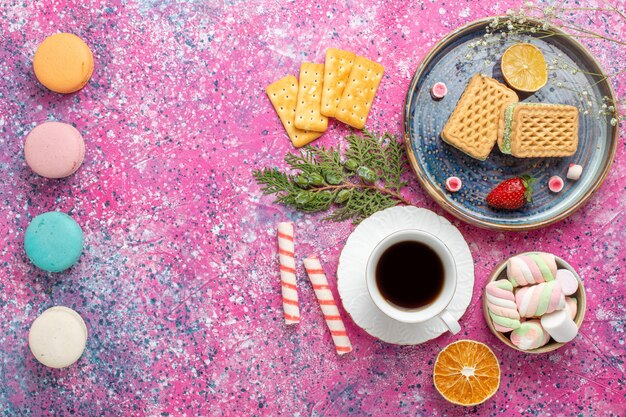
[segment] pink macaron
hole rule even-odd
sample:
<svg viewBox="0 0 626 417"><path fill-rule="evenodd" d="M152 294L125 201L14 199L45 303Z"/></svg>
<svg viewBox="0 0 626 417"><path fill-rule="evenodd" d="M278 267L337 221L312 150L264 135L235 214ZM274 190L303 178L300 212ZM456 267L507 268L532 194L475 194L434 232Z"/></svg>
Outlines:
<svg viewBox="0 0 626 417"><path fill-rule="evenodd" d="M79 131L71 125L59 122L49 121L38 125L27 135L24 150L26 162L33 171L41 176L53 179L66 177L76 172L84 160L85 146L83 138Z"/></svg>

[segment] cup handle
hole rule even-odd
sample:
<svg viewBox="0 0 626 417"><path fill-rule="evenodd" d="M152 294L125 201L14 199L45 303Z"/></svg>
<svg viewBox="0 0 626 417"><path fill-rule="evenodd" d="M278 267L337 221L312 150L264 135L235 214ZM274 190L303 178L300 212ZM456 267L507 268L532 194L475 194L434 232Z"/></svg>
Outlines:
<svg viewBox="0 0 626 417"><path fill-rule="evenodd" d="M457 320L454 319L451 314L447 311L442 311L444 312L440 313L438 317L442 320L452 334L456 334L460 332L461 328Z"/></svg>

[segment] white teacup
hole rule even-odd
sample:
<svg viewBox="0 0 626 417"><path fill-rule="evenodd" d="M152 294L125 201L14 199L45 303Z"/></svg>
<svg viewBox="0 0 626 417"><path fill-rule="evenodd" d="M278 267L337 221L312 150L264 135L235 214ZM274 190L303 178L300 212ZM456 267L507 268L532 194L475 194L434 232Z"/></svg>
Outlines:
<svg viewBox="0 0 626 417"><path fill-rule="evenodd" d="M410 323L420 323L435 318L441 319L454 335L461 330L458 323L446 309L450 303L455 293L457 284L457 274L453 255L445 244L433 234L419 230L405 229L391 234L380 241L369 256L366 268L366 282L369 293L377 307L388 316L401 322ZM394 304L387 300L381 293L376 282L376 267L381 257L386 250L395 244L403 241L410 241L419 242L426 245L435 252L443 264L444 276L443 288L435 300L424 306L413 309L405 308ZM419 274L420 265L415 265L415 273Z"/></svg>

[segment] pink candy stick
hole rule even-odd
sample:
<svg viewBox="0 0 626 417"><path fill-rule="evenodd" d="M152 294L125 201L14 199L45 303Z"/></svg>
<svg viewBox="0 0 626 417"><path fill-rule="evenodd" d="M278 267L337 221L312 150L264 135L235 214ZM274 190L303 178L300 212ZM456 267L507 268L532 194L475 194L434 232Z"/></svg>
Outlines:
<svg viewBox="0 0 626 417"><path fill-rule="evenodd" d="M288 222L282 222L278 224L278 235L279 255L282 296L285 324L296 324L300 322L300 318L295 270L294 249L294 228L292 223Z"/></svg>
<svg viewBox="0 0 626 417"><path fill-rule="evenodd" d="M338 308L335 302L326 277L319 260L317 256L311 255L304 260L304 265L314 289L315 293L336 348L337 354L342 355L352 351L352 346L347 334L344 324L340 316Z"/></svg>

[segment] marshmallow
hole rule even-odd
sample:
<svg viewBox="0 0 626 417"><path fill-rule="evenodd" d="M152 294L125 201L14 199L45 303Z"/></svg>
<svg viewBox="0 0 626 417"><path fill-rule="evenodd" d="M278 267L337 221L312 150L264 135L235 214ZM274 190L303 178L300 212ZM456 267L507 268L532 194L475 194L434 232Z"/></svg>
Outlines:
<svg viewBox="0 0 626 417"><path fill-rule="evenodd" d="M523 350L529 350L538 348L545 345L550 339L550 335L543 328L539 320L536 319L532 320L524 321L518 329L513 330L510 337L513 344Z"/></svg>
<svg viewBox="0 0 626 417"><path fill-rule="evenodd" d="M442 98L447 94L448 90L446 85L442 82L437 82L432 86L431 90L431 94L433 98L437 100Z"/></svg>
<svg viewBox="0 0 626 417"><path fill-rule="evenodd" d="M542 252L536 252L510 258L507 264L507 277L514 287L522 286L539 283L546 281L551 281L555 279L557 268L555 257L551 254Z"/></svg>
<svg viewBox="0 0 626 417"><path fill-rule="evenodd" d="M560 285L557 281L550 281L531 286L518 289L515 294L516 302L520 316L525 317L537 317L561 309L565 308L565 304L564 295Z"/></svg>
<svg viewBox="0 0 626 417"><path fill-rule="evenodd" d="M570 313L570 317L571 317L573 321L575 317L577 313L578 307L577 299L570 297L565 297L566 306Z"/></svg>
<svg viewBox="0 0 626 417"><path fill-rule="evenodd" d="M502 279L497 281L490 282L485 289L485 295L487 298L487 306L489 314L493 322L495 329L501 332L508 332L520 327L520 316L515 301L512 284L507 280Z"/></svg>
<svg viewBox="0 0 626 417"><path fill-rule="evenodd" d="M562 190L564 186L564 182L562 178L558 176L553 176L549 179L548 186L551 192L557 193L561 191L563 191Z"/></svg>
<svg viewBox="0 0 626 417"><path fill-rule="evenodd" d="M582 169L583 169L581 165L574 164L570 164L568 170L566 177L569 179L574 180L578 180L580 177L582 173Z"/></svg>
<svg viewBox="0 0 626 417"><path fill-rule="evenodd" d="M543 315L540 320L541 324L554 340L563 343L571 341L578 334L578 328L576 324L571 318L569 309L562 309Z"/></svg>
<svg viewBox="0 0 626 417"><path fill-rule="evenodd" d="M451 192L457 192L461 189L462 185L462 180L461 182L460 178L456 177L453 176L446 179L446 181L445 185L447 190Z"/></svg>
<svg viewBox="0 0 626 417"><path fill-rule="evenodd" d="M561 270L557 270L556 277L556 281L558 281L563 291L564 295L568 296L574 294L578 290L579 284L577 279L571 271L563 269L559 269Z"/></svg>

